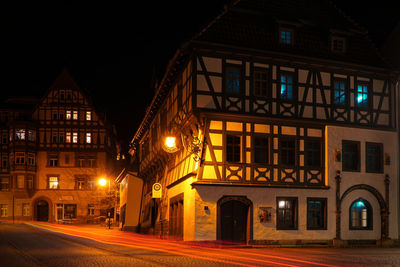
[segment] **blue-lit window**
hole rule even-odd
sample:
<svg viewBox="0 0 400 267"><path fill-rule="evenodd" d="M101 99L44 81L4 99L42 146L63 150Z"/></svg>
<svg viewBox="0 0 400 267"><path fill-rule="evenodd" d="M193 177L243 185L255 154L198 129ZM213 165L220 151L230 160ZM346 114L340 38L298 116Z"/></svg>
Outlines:
<svg viewBox="0 0 400 267"><path fill-rule="evenodd" d="M358 84L357 87L357 97L356 101L358 106L361 107L368 107L368 85L366 84Z"/></svg>
<svg viewBox="0 0 400 267"><path fill-rule="evenodd" d="M371 206L368 201L365 200L360 198L356 200L351 204L350 209L350 227L348 227L352 230L368 230L372 229L372 210Z"/></svg>
<svg viewBox="0 0 400 267"><path fill-rule="evenodd" d="M293 99L293 76L289 74L282 74L281 77L280 93L280 97L284 99Z"/></svg>
<svg viewBox="0 0 400 267"><path fill-rule="evenodd" d="M346 80L342 80L336 79L334 81L334 104L345 105L346 103Z"/></svg>
<svg viewBox="0 0 400 267"><path fill-rule="evenodd" d="M283 29L281 29L280 32L280 42L286 44L291 44L293 39L292 32L291 30Z"/></svg>
<svg viewBox="0 0 400 267"><path fill-rule="evenodd" d="M226 70L226 92L231 93L240 93L241 81L241 71L239 68L229 67Z"/></svg>

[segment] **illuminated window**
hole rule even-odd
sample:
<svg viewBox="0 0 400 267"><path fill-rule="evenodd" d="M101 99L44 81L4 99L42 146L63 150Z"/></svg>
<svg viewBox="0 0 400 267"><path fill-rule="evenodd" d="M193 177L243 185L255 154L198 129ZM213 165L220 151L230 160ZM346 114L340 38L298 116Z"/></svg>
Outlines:
<svg viewBox="0 0 400 267"><path fill-rule="evenodd" d="M85 179L83 178L76 178L76 189L81 190L85 189Z"/></svg>
<svg viewBox="0 0 400 267"><path fill-rule="evenodd" d="M278 230L285 230L283 229L289 230L293 230L297 229L298 205L297 197L278 197L277 200L277 226L276 226Z"/></svg>
<svg viewBox="0 0 400 267"><path fill-rule="evenodd" d="M91 142L92 144L92 138L91 133L86 133L86 143L90 144Z"/></svg>
<svg viewBox="0 0 400 267"><path fill-rule="evenodd" d="M78 133L77 132L73 132L72 141L74 143L78 143Z"/></svg>
<svg viewBox="0 0 400 267"><path fill-rule="evenodd" d="M35 140L36 142L36 131L32 130L28 130L28 141L34 142Z"/></svg>
<svg viewBox="0 0 400 267"><path fill-rule="evenodd" d="M92 120L91 111L86 111L86 119L87 121L91 121Z"/></svg>
<svg viewBox="0 0 400 267"><path fill-rule="evenodd" d="M268 137L264 136L256 136L253 138L254 156L254 161L255 163L266 164L269 162L269 141Z"/></svg>
<svg viewBox="0 0 400 267"><path fill-rule="evenodd" d="M226 69L226 92L231 93L240 93L241 87L241 69L237 67L229 66Z"/></svg>
<svg viewBox="0 0 400 267"><path fill-rule="evenodd" d="M30 207L29 203L23 203L22 206L22 216L30 216Z"/></svg>
<svg viewBox="0 0 400 267"><path fill-rule="evenodd" d="M288 29L280 29L279 33L279 37L280 43L287 44L292 44L293 40L293 31Z"/></svg>
<svg viewBox="0 0 400 267"><path fill-rule="evenodd" d="M283 99L293 99L293 75L289 74L282 74L280 80L280 97Z"/></svg>
<svg viewBox="0 0 400 267"><path fill-rule="evenodd" d="M88 216L92 216L96 213L95 212L94 204L88 204Z"/></svg>
<svg viewBox="0 0 400 267"><path fill-rule="evenodd" d="M15 155L15 164L16 164L20 165L25 164L25 153L23 152L16 152Z"/></svg>
<svg viewBox="0 0 400 267"><path fill-rule="evenodd" d="M73 120L78 120L78 111L73 111L73 118L72 116Z"/></svg>
<svg viewBox="0 0 400 267"><path fill-rule="evenodd" d="M71 110L67 110L66 113L66 117L65 115L66 120L71 120L72 116L72 114Z"/></svg>
<svg viewBox="0 0 400 267"><path fill-rule="evenodd" d="M268 95L268 70L259 68L260 69L255 69L254 72L253 82L254 82L253 86L254 90L254 95L256 96L267 97Z"/></svg>
<svg viewBox="0 0 400 267"><path fill-rule="evenodd" d="M67 143L71 143L71 132L66 132L66 138L65 142Z"/></svg>
<svg viewBox="0 0 400 267"><path fill-rule="evenodd" d="M8 215L8 211L7 213L8 209L8 205L6 204L0 204L0 217L7 217Z"/></svg>
<svg viewBox="0 0 400 267"><path fill-rule="evenodd" d="M365 200L360 198L356 200L351 204L350 209L350 227L348 227L352 230L368 230L372 229L372 210L371 206L368 201Z"/></svg>
<svg viewBox="0 0 400 267"><path fill-rule="evenodd" d="M310 230L321 230L326 229L327 225L327 199L325 198L307 198L307 229Z"/></svg>
<svg viewBox="0 0 400 267"><path fill-rule="evenodd" d="M240 136L232 135L227 135L226 138L226 161L229 162L240 162L241 156L241 140Z"/></svg>
<svg viewBox="0 0 400 267"><path fill-rule="evenodd" d="M368 99L368 84L358 84L357 87L357 106L362 107L368 107L369 102Z"/></svg>
<svg viewBox="0 0 400 267"><path fill-rule="evenodd" d="M59 181L58 177L54 176L53 177L49 177L48 180L49 184L48 185L49 189L58 189L59 187Z"/></svg>
<svg viewBox="0 0 400 267"><path fill-rule="evenodd" d="M16 129L16 140L25 140L25 129Z"/></svg>
<svg viewBox="0 0 400 267"><path fill-rule="evenodd" d="M334 104L345 105L346 103L346 85L347 81L342 79L334 79Z"/></svg>

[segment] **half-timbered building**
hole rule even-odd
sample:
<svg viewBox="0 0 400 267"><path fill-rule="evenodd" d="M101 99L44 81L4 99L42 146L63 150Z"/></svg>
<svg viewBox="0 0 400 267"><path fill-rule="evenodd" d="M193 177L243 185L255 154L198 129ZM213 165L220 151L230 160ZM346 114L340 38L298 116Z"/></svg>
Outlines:
<svg viewBox="0 0 400 267"><path fill-rule="evenodd" d="M112 170L112 160L115 155L115 136L111 129L97 112L87 95L77 86L69 72L65 69L44 94L41 98L10 98L2 103L0 112L1 132L0 204L1 208L0 220L32 220L56 222L81 223L98 223L105 214L109 204L107 199L108 185L104 188L98 187L98 181L102 176L111 178Z"/></svg>
<svg viewBox="0 0 400 267"><path fill-rule="evenodd" d="M349 242L389 242L398 239L398 140L397 135L395 77L368 37L366 31L328 1L285 1L241 0L228 5L221 14L199 33L179 48L171 61L142 122L131 143L131 152L140 161L139 176L145 180L140 218L142 231L165 235L185 240L218 240L264 244L281 243L333 243L340 245ZM162 197L152 200L152 186L155 182L162 184Z"/></svg>

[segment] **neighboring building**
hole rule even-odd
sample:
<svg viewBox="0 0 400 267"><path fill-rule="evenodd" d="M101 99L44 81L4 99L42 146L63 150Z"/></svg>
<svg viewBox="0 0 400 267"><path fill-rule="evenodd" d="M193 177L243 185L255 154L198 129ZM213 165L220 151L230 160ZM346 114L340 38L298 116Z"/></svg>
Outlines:
<svg viewBox="0 0 400 267"><path fill-rule="evenodd" d="M126 231L133 231L135 232L139 230L139 216L140 212L142 195L143 185L143 180L137 176L137 172L131 171L125 169L117 176L116 181L120 186L120 219L119 221L120 225L120 229Z"/></svg>
<svg viewBox="0 0 400 267"><path fill-rule="evenodd" d="M141 232L165 235L185 240L220 240L253 243L333 243L338 246L351 242L373 242L389 244L398 239L399 189L397 107L396 77L368 38L365 30L353 22L328 1L288 1L241 0L230 5L202 31L179 49L171 61L142 122L131 143L131 153L140 163L138 175L144 179L142 206L140 212ZM153 183L162 183L162 198L153 200L151 194ZM177 147L164 144L164 138L172 134L177 138Z"/></svg>
<svg viewBox="0 0 400 267"><path fill-rule="evenodd" d="M94 223L99 222L109 206L108 185L104 188L98 187L98 180L102 177L111 177L113 169L113 160L115 156L115 134L95 110L89 99L73 80L65 69L40 99L14 98L3 102L0 108L1 136L0 202L1 208L0 220L32 220L56 222L85 223Z"/></svg>

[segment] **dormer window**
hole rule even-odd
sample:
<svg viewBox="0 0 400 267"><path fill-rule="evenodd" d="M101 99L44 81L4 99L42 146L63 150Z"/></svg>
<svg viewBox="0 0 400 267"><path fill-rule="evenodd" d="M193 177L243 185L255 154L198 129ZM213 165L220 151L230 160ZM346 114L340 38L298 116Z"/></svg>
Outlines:
<svg viewBox="0 0 400 267"><path fill-rule="evenodd" d="M285 28L281 28L279 31L279 39L280 43L287 44L292 44L293 42L293 30Z"/></svg>
<svg viewBox="0 0 400 267"><path fill-rule="evenodd" d="M333 36L331 39L331 51L333 52L344 53L345 51L345 38L341 37Z"/></svg>

